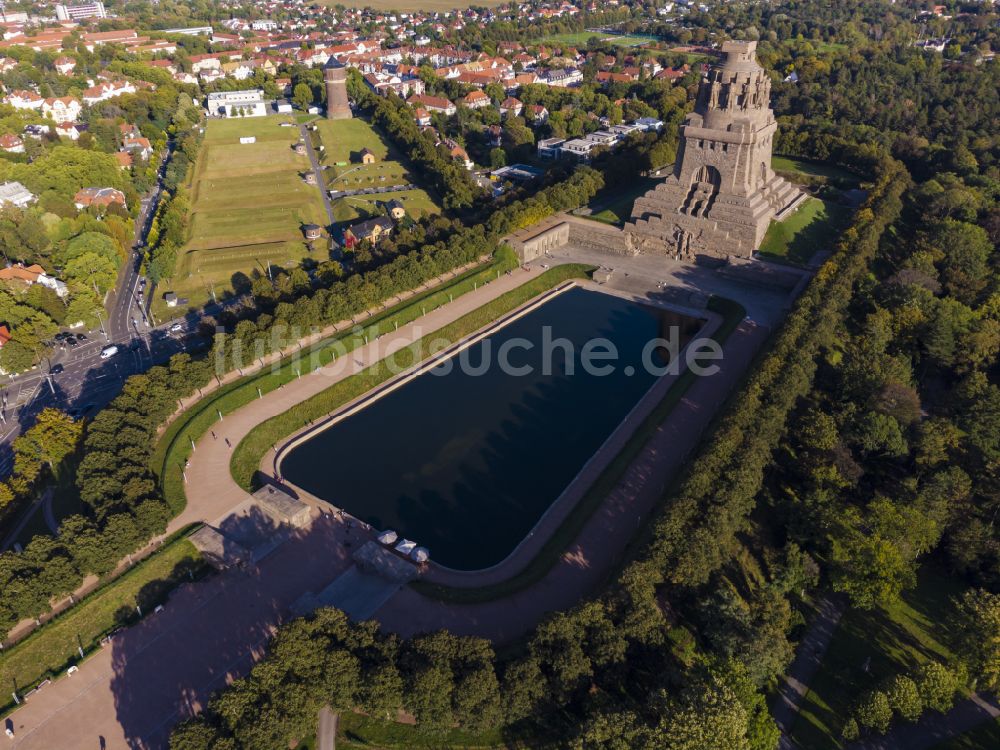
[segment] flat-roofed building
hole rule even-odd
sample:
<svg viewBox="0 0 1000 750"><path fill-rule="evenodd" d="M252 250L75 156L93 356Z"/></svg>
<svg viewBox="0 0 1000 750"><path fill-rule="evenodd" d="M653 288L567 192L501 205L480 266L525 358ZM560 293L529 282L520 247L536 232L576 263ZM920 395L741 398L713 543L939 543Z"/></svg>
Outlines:
<svg viewBox="0 0 1000 750"><path fill-rule="evenodd" d="M267 108L265 104L263 91L259 89L244 90L217 92L209 93L207 97L207 110L211 116L231 117L236 116L250 117L263 116L267 115Z"/></svg>

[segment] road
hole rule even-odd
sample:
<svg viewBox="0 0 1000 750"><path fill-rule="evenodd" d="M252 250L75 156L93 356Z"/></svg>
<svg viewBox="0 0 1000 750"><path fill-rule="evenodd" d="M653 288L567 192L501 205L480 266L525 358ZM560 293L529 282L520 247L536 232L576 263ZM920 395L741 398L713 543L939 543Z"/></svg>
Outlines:
<svg viewBox="0 0 1000 750"><path fill-rule="evenodd" d="M318 189L321 195L328 219L328 226L332 226L335 222L333 209L330 197L327 192L324 170L320 163L316 150L313 145L311 135L306 125L299 125L300 135L304 142L311 166L313 172L315 177Z"/></svg>
<svg viewBox="0 0 1000 750"><path fill-rule="evenodd" d="M145 245L152 220L163 193L163 177L174 147L170 144L161 159L157 182L143 198L135 223L135 233L129 259L121 266L115 288L108 298L106 319L103 315L97 330L82 334L72 345L61 343L34 369L0 382L0 477L8 475L13 463L12 443L21 432L32 425L38 412L52 406L90 416L110 401L120 390L127 376L143 371L184 349L187 335L196 330L198 322L194 316L182 323L182 330L171 332L169 323L159 327L151 326L147 316L142 291L145 283L140 274ZM101 358L101 350L110 343L118 344L119 354L106 359Z"/></svg>

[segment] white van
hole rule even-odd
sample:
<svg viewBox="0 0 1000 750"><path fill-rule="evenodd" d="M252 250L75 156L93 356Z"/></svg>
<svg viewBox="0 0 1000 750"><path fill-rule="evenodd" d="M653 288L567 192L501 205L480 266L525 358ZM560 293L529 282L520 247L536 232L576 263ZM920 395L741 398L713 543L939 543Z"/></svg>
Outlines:
<svg viewBox="0 0 1000 750"><path fill-rule="evenodd" d="M117 354L119 350L118 346L114 345L110 345L105 347L101 350L100 357L102 359L107 359Z"/></svg>

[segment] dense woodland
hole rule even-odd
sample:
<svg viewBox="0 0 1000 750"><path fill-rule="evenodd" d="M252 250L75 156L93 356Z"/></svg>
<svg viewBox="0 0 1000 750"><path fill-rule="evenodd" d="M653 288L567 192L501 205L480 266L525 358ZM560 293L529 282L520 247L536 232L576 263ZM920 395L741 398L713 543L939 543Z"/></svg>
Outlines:
<svg viewBox="0 0 1000 750"><path fill-rule="evenodd" d="M1000 346L998 104L1000 70L995 62L949 61L913 48L914 27L884 4L804 3L733 8L730 17L697 17L688 41L739 27L762 37L761 58L775 73L775 106L783 124L776 150L840 163L865 179L868 197L835 251L799 300L676 490L664 498L659 517L607 591L545 621L499 660L486 641L438 633L403 642L369 624L351 625L338 612L324 611L284 627L261 664L214 700L206 714L174 731L174 749L275 747L311 732L321 704L387 717L406 710L424 727L501 727L510 738L577 748L773 749L778 737L763 696L791 660L805 591L838 591L859 609L889 603L914 584L917 567L931 557L969 585L950 618L963 646L955 663L930 663L915 674L901 674L859 701L841 729L846 740L951 705L962 687L998 688L997 622L1000 608L997 528L1000 409L997 363ZM971 20L963 49L982 40L983 25ZM748 580L745 558L758 560L759 574ZM793 69L799 82L780 82Z"/></svg>

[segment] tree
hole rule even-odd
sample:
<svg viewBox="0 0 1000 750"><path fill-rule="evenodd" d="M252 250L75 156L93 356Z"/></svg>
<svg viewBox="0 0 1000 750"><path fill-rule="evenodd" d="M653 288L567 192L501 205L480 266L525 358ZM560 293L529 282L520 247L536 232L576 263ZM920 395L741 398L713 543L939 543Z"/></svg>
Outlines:
<svg viewBox="0 0 1000 750"><path fill-rule="evenodd" d="M733 691L719 680L714 679L707 682L693 686L685 692L680 700L669 705L666 714L659 727L658 735L665 750L752 750L747 738L748 720L747 711Z"/></svg>
<svg viewBox="0 0 1000 750"><path fill-rule="evenodd" d="M898 675L887 683L885 691L889 704L894 712L907 722L915 722L919 719L923 711L923 704L916 684L910 677L903 675Z"/></svg>
<svg viewBox="0 0 1000 750"><path fill-rule="evenodd" d="M955 673L942 664L933 661L924 665L919 669L915 680L921 700L926 707L942 713L948 711L954 703L954 695L959 686Z"/></svg>
<svg viewBox="0 0 1000 750"><path fill-rule="evenodd" d="M970 589L964 592L959 602L959 620L961 651L971 674L980 681L981 686L994 691L1000 686L1000 595L981 589Z"/></svg>
<svg viewBox="0 0 1000 750"><path fill-rule="evenodd" d="M882 691L875 691L858 705L855 711L855 717L861 726L879 733L884 734L888 729L892 719L892 710L886 693Z"/></svg>
<svg viewBox="0 0 1000 750"><path fill-rule="evenodd" d="M300 82L294 87L293 94L293 103L301 110L306 111L311 105L313 101L313 94L312 90L308 84Z"/></svg>
<svg viewBox="0 0 1000 750"><path fill-rule="evenodd" d="M82 435L83 425L76 421L60 410L52 408L45 408L38 414L35 424L15 440L15 451L20 455L30 456L37 461L54 467L76 448Z"/></svg>

